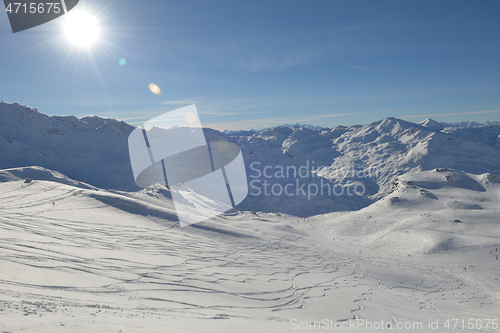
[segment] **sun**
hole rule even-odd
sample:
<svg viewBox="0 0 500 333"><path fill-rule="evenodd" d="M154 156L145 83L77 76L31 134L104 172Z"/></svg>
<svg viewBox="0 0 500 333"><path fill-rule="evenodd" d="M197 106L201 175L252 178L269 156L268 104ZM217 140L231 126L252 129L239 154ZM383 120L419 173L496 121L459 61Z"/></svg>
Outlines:
<svg viewBox="0 0 500 333"><path fill-rule="evenodd" d="M70 13L69 12L63 25L64 34L69 41L76 46L82 48L87 48L91 46L97 42L101 33L99 25L97 19L89 13L81 11Z"/></svg>

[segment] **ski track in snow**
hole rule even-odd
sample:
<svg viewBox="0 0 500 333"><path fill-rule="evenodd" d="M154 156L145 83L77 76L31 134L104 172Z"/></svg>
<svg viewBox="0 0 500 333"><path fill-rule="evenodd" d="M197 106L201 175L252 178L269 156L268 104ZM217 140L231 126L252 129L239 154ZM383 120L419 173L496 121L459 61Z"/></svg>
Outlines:
<svg viewBox="0 0 500 333"><path fill-rule="evenodd" d="M295 227L309 221L279 214L254 214L247 212L230 215L190 227L180 228L177 222L154 217L127 213L93 198L92 191L46 181L35 181L30 184L18 181L0 184L0 327L4 332L25 331L118 331L120 327L124 332L199 330L206 332L227 330L287 332L291 330L289 321L312 322L327 319L340 322L356 319L390 322L423 322L425 329L428 319L491 318L500 313L497 299L482 290L480 282L472 283L462 276L429 261L397 259L358 252L351 244L340 242L329 246ZM496 330L482 329L488 333Z"/></svg>

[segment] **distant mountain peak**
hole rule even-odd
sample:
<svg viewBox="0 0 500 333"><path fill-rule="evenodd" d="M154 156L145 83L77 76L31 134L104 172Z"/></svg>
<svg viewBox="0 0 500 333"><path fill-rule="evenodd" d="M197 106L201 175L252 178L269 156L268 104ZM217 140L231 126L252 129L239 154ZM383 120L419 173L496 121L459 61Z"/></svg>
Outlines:
<svg viewBox="0 0 500 333"><path fill-rule="evenodd" d="M423 121L419 123L422 126L427 128L432 129L442 130L443 128L442 124L430 118L428 118Z"/></svg>
<svg viewBox="0 0 500 333"><path fill-rule="evenodd" d="M498 121L487 121L483 123L479 123L474 121L460 121L462 122L449 123L441 122L441 124L445 127L455 127L464 128L479 127L496 126L500 126L500 122Z"/></svg>

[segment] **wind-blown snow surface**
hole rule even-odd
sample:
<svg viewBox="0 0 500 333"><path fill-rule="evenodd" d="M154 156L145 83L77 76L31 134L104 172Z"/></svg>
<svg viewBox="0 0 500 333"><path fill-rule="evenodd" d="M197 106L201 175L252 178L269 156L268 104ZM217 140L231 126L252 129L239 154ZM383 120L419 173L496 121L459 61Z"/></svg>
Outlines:
<svg viewBox="0 0 500 333"><path fill-rule="evenodd" d="M355 332L378 331L365 325L392 325L395 332L436 332L427 325L438 320L442 332L447 319L481 320L483 327L475 332L497 332L492 326L484 328L488 319L499 319L499 263L496 248L500 247L498 214L499 180L491 174L475 175L449 170L439 170L404 175L394 184L392 194L359 212L335 213L304 219L278 214L240 212L234 213L186 228L179 228L172 205L157 186L137 193L101 190L41 168L3 170L0 191L0 330L8 332L176 332L183 331L222 332L287 332L311 325L348 325ZM39 179L26 184L21 171ZM398 325L412 325L413 329L397 329Z"/></svg>

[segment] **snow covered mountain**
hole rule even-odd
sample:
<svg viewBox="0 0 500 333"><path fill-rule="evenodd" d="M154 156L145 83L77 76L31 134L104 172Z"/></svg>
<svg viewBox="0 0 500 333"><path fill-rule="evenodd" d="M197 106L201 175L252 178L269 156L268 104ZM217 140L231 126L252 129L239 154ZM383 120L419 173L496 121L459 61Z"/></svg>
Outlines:
<svg viewBox="0 0 500 333"><path fill-rule="evenodd" d="M459 122L453 123L440 122L442 123L439 123L445 127L479 127L496 126L500 125L500 121L487 121L483 123L479 123L474 121L463 121Z"/></svg>
<svg viewBox="0 0 500 333"><path fill-rule="evenodd" d="M430 119L418 124L394 118L388 118L371 124L346 127L340 126L331 129L282 126L258 131L244 131L225 133L210 129L204 129L208 141L225 140L236 143L242 148L250 187L250 195L237 207L243 210L286 213L298 216L308 216L335 211L356 210L367 206L388 194L395 178L408 172L431 170L438 168L448 168L473 173L487 173L500 174L500 125L474 128L444 128L438 123ZM0 169L30 166L38 166L57 171L76 180L101 188L131 191L139 191L133 179L128 153L127 138L133 127L123 122L94 116L78 119L74 117L49 117L23 105L0 103Z"/></svg>
<svg viewBox="0 0 500 333"><path fill-rule="evenodd" d="M112 188L126 190L136 190L140 189L134 184L131 168L128 155L127 138L133 127L125 123L110 119L105 119L95 116L78 119L72 116L54 116L50 117L40 113L36 110L16 103L12 104L0 103L0 169L30 166L39 166L58 171L67 176L102 188Z"/></svg>
<svg viewBox="0 0 500 333"><path fill-rule="evenodd" d="M418 124L422 125L424 127L437 130L439 131L443 129L444 128L441 123L440 123L429 118L428 118Z"/></svg>
<svg viewBox="0 0 500 333"><path fill-rule="evenodd" d="M455 128L445 129L428 120L425 124L417 124L394 118L388 118L381 121L366 125L317 130L312 129L279 127L254 133L235 133L228 138L243 147L247 164L258 162L261 170L264 166L272 166L273 171L278 166L292 166L297 167L309 165L309 178L299 180L308 183L319 183L322 178L338 185L361 184L365 190L365 195L354 200L350 197L324 195L320 197L328 200L327 207L314 207L316 213L322 211L355 210L367 205L388 194L395 178L408 172L431 170L438 168L449 168L474 173L487 173L500 174L500 126L495 126L476 128ZM287 197L281 196L284 201L275 203L279 211L296 214L295 210L286 208ZM290 179L273 177L272 182L290 183ZM257 171L248 170L250 175L258 175ZM274 200L278 201L275 195Z"/></svg>

